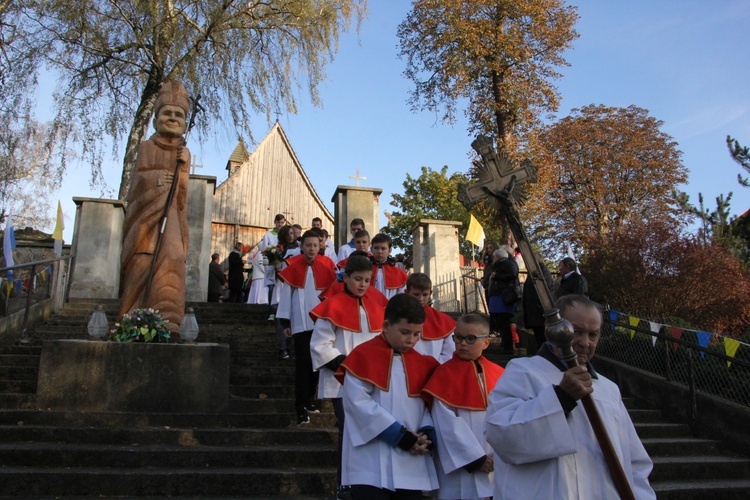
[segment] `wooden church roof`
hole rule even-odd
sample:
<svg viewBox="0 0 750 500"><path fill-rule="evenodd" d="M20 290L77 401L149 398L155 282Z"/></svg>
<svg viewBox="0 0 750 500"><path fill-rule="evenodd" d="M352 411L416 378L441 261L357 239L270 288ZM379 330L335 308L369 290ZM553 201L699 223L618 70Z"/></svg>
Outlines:
<svg viewBox="0 0 750 500"><path fill-rule="evenodd" d="M318 195L293 150L289 141L280 124L276 122L265 137L234 172L230 171L230 176L215 189L212 222L220 224L234 224L262 228L272 228L275 214L284 213L290 223L297 223L307 228L313 217L320 217L324 222L325 227L333 228L333 216ZM243 154L235 148L232 157Z"/></svg>

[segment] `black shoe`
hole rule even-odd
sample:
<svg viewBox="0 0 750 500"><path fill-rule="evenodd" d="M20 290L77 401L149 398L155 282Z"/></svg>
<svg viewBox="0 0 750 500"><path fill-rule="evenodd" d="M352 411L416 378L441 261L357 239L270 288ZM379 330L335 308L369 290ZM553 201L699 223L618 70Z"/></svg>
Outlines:
<svg viewBox="0 0 750 500"><path fill-rule="evenodd" d="M349 486L339 486L336 497L337 500L351 500L352 497L351 492L351 487Z"/></svg>
<svg viewBox="0 0 750 500"><path fill-rule="evenodd" d="M300 413L298 416L297 421L297 425L299 426L306 425L310 424L310 416L305 413Z"/></svg>
<svg viewBox="0 0 750 500"><path fill-rule="evenodd" d="M284 349L283 349L279 351L279 359L283 360L291 358L288 350Z"/></svg>
<svg viewBox="0 0 750 500"><path fill-rule="evenodd" d="M305 409L307 413L312 414L319 414L320 412L319 408L314 404L310 403L311 404L305 405Z"/></svg>

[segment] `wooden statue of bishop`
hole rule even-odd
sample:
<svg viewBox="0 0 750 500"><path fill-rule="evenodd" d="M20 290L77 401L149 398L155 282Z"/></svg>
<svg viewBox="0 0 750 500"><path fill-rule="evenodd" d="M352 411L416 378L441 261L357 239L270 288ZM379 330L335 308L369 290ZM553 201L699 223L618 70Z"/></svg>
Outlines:
<svg viewBox="0 0 750 500"><path fill-rule="evenodd" d="M181 83L172 81L164 84L155 102L153 123L156 133L140 144L130 189L127 199L121 267L122 293L119 317L139 307L155 308L169 323L170 330L176 332L184 314L185 300L186 257L188 244L187 201L190 153L185 144L186 120L190 106L188 94ZM167 203L176 171L178 175L171 203Z"/></svg>

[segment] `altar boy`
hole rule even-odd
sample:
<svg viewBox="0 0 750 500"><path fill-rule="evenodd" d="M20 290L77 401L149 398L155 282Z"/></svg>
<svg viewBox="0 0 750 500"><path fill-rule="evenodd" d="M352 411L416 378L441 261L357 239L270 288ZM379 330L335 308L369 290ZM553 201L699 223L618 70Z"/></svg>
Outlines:
<svg viewBox="0 0 750 500"><path fill-rule="evenodd" d="M417 298L425 309L426 318L420 338L414 348L422 354L432 356L442 364L452 358L455 350L455 344L451 337L456 325L456 321L448 315L433 308L431 304L432 294L432 283L430 277L423 273L412 273L408 278L406 284L406 293Z"/></svg>
<svg viewBox="0 0 750 500"><path fill-rule="evenodd" d="M386 307L382 334L355 348L343 362L335 375L343 384L343 401L346 418L344 431L342 483L351 485L352 498L389 498L420 499L423 491L431 491L438 487L434 464L429 452L433 442L429 437L433 430L432 421L421 394L422 388L438 364L433 358L422 355L412 349L418 339L425 317L424 310L418 300L407 294L399 294L390 299Z"/></svg>
<svg viewBox="0 0 750 500"><path fill-rule="evenodd" d="M295 408L297 415L297 425L304 425L310 422L308 413L320 413L313 401L318 380L318 374L312 370L312 363L310 351L310 341L314 324L309 312L320 303L319 294L336 280L335 265L330 259L318 253L320 240L316 232L308 230L301 237L302 254L288 259L286 268L278 273L278 277L287 285L282 287L276 316L280 320L285 335L293 334L295 353Z"/></svg>
<svg viewBox="0 0 750 500"><path fill-rule="evenodd" d="M392 251L392 241L391 237L383 233L378 233L371 239L371 250L374 267L373 272L372 285L384 294L389 299L398 293L404 292L408 275L396 265L395 259L390 255Z"/></svg>
<svg viewBox="0 0 750 500"><path fill-rule="evenodd" d="M468 314L458 320L453 337L457 348L452 359L437 368L423 390L423 394L432 401L432 416L436 432L438 454L436 467L440 485L438 499L475 499L491 497L493 493L494 463L491 447L485 440L483 432L488 396L504 369L483 357L482 353L489 345L489 321L479 314Z"/></svg>
<svg viewBox="0 0 750 500"><path fill-rule="evenodd" d="M338 443L338 479L340 484L341 466L341 448L345 418L342 400L343 387L333 376L348 354L357 346L373 338L382 331L385 307L388 301L381 293L370 287L372 264L368 257L355 252L347 260L342 291L323 301L310 312L310 316L316 321L310 344L310 348L314 370L319 372L318 399L331 399L339 430ZM339 484L339 493L347 490Z"/></svg>

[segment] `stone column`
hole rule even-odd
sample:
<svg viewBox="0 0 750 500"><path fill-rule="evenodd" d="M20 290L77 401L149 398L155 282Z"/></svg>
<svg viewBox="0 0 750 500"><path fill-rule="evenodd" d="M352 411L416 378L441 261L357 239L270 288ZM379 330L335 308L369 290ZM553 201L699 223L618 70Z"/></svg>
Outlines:
<svg viewBox="0 0 750 500"><path fill-rule="evenodd" d="M71 284L69 298L98 298L117 299L119 296L122 237L125 210L122 200L73 197L76 207L72 251L75 256L70 273Z"/></svg>
<svg viewBox="0 0 750 500"><path fill-rule="evenodd" d="M366 229L372 237L380 231L379 218L379 196L383 189L354 186L345 186L339 185L336 190L331 200L334 204L335 244L337 248L346 243L352 238L349 229L350 221L355 218L361 218L365 223Z"/></svg>
<svg viewBox="0 0 750 500"><path fill-rule="evenodd" d="M190 175L188 191L187 212L187 219L189 231L189 239L187 255L187 260L185 298L186 302L203 302L207 301L208 271L212 251L211 246L212 216L216 181L216 177L196 175Z"/></svg>
<svg viewBox="0 0 750 500"><path fill-rule="evenodd" d="M446 221L426 219L421 219L417 225L412 229L413 243L413 272L419 272L429 275L433 285L433 299L435 307L444 311L460 311L461 294L460 271L460 259L458 235L458 228L463 224L459 221Z"/></svg>

